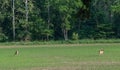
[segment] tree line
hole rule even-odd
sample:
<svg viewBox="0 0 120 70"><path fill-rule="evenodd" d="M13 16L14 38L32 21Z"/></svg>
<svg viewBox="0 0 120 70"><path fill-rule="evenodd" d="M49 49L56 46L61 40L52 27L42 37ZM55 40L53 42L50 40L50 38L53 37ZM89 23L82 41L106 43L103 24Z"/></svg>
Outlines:
<svg viewBox="0 0 120 70"><path fill-rule="evenodd" d="M29 41L40 40L68 40L91 39L103 39L120 38L120 19L119 21L120 15L120 1L118 0L0 0L0 41L14 41L12 40L19 41L26 41L31 40Z"/></svg>

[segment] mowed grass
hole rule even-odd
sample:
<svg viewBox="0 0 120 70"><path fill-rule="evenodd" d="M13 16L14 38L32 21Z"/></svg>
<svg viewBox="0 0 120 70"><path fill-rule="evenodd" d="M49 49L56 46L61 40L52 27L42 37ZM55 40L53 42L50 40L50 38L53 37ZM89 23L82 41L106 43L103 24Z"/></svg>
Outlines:
<svg viewBox="0 0 120 70"><path fill-rule="evenodd" d="M35 48L35 45L33 45L34 47L27 45L21 46L17 48L11 46L13 48L10 48L10 46L8 48L4 48L5 46L1 48L0 49L0 70L120 70L120 45L119 43L115 43L113 44L91 44L84 44L80 45L80 44L75 45L75 44L71 46L66 44L61 46L57 45L58 46L49 45L43 46L37 45ZM101 49L102 48L104 49L104 53L103 55L99 55L98 51ZM14 54L16 50L19 50L19 53L16 57Z"/></svg>

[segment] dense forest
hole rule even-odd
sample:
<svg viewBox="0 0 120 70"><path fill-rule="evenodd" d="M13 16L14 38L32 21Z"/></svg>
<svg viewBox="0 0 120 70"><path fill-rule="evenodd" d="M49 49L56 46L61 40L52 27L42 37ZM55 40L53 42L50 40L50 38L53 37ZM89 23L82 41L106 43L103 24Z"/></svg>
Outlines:
<svg viewBox="0 0 120 70"><path fill-rule="evenodd" d="M24 41L47 40L70 40L89 39L113 39L120 38L120 0L0 0L0 41Z"/></svg>

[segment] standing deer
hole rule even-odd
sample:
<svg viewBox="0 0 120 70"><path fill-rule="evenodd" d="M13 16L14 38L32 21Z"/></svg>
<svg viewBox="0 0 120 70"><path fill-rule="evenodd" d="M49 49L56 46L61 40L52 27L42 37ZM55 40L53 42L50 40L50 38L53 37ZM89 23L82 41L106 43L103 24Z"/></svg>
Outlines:
<svg viewBox="0 0 120 70"><path fill-rule="evenodd" d="M15 55L18 55L19 53L19 51L17 49L15 52Z"/></svg>
<svg viewBox="0 0 120 70"><path fill-rule="evenodd" d="M104 50L102 49L100 50L99 51L99 55L100 55L104 54Z"/></svg>

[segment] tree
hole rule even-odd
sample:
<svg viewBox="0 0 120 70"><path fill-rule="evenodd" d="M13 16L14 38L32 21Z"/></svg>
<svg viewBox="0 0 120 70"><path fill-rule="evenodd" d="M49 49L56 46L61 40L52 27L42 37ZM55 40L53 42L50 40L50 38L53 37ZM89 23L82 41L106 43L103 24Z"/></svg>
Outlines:
<svg viewBox="0 0 120 70"><path fill-rule="evenodd" d="M13 19L12 23L13 27L13 39L15 42L15 34L16 36L15 31L15 0L12 0L13 8L12 6L13 15Z"/></svg>
<svg viewBox="0 0 120 70"><path fill-rule="evenodd" d="M115 0L113 3L112 7L112 11L116 13L119 13L120 15L120 0Z"/></svg>
<svg viewBox="0 0 120 70"><path fill-rule="evenodd" d="M71 20L72 22L74 17L72 16L75 15L77 9L81 7L82 5L81 1L79 0L71 1L73 0L65 0L67 1L63 0L65 1L59 1L59 0L55 2L56 4L54 5L57 5L56 8L58 11L57 13L59 14L59 18L61 23L60 27L61 25L61 29L63 33L63 35L65 40L68 40L68 35L69 37L68 32L70 29L71 31Z"/></svg>
<svg viewBox="0 0 120 70"><path fill-rule="evenodd" d="M0 42L4 42L7 41L8 37L2 32L2 28L0 26Z"/></svg>
<svg viewBox="0 0 120 70"><path fill-rule="evenodd" d="M111 38L120 38L120 23L119 25L120 19L119 21L120 13L120 1L118 0L0 0L0 26L1 32L0 30L1 38L3 37L4 39L5 37L9 38L4 40L12 41L14 38L16 41L25 40L52 40L63 40L61 39L68 40L73 38L92 39L98 39L102 38L106 39Z"/></svg>
<svg viewBox="0 0 120 70"><path fill-rule="evenodd" d="M13 39L12 34L12 18L11 20L12 16L10 9L11 11L12 9L11 5L12 1L8 0L3 1L5 0L0 0L0 7L1 5L0 10L0 26L2 35L5 35L8 39L9 37L9 40Z"/></svg>
<svg viewBox="0 0 120 70"><path fill-rule="evenodd" d="M22 0L17 0L16 3L16 10L15 8L16 12L15 10L16 18L16 24L17 22L16 27L17 25L16 29L17 35L16 35L18 39L23 40L25 40L26 41L31 39L30 27L31 21L27 21L32 18L27 17L29 16L27 15L31 16L32 14L31 13L35 12L33 11L34 7L34 2L33 4L34 1L33 0L27 1L29 0L24 0L20 1Z"/></svg>
<svg viewBox="0 0 120 70"><path fill-rule="evenodd" d="M120 1L119 0L115 0L112 5L111 8L112 8L112 12L115 13L113 15L114 19L113 23L115 35L116 35L116 38L120 38L120 23L119 25L120 19L119 21L120 13Z"/></svg>

